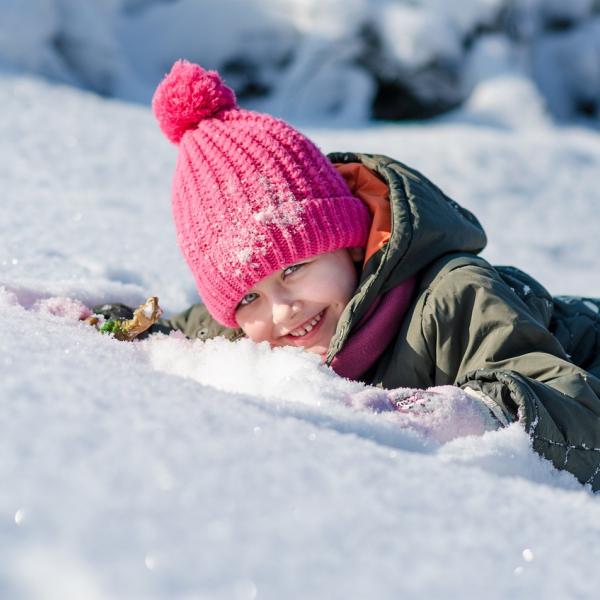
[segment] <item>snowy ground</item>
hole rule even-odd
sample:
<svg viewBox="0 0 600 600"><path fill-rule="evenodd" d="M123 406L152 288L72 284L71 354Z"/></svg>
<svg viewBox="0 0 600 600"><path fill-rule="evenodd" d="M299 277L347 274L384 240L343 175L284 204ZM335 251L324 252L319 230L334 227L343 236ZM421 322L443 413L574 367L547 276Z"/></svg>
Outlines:
<svg viewBox="0 0 600 600"><path fill-rule="evenodd" d="M520 426L439 446L398 427L383 415L352 412L339 401L358 385L342 380L302 353L217 341L204 344L160 335L141 343L125 344L101 336L69 316L53 316L51 297L70 297L89 304L112 299L135 304L154 292L169 313L195 300L194 286L177 249L170 218L169 181L176 152L160 135L149 110L22 78L0 78L0 184L3 191L0 236L0 597L10 599L122 599L469 598L595 598L600 584L600 499L534 455ZM600 135L584 129L555 129L535 110L518 82L502 82L490 97L484 88L467 110L433 124L367 127L359 130L307 129L324 149L386 152L418 168L479 216L491 239L484 256L496 263L514 264L536 275L552 292L600 295Z"/></svg>

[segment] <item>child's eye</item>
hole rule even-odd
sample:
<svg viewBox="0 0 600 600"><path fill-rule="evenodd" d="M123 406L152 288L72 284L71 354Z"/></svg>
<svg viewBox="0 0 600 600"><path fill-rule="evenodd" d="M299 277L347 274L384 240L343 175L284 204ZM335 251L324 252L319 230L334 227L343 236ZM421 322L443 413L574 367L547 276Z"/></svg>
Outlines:
<svg viewBox="0 0 600 600"><path fill-rule="evenodd" d="M292 265L284 269L283 268L282 274L284 279L288 276L292 274L297 271L307 263L300 263L298 264Z"/></svg>
<svg viewBox="0 0 600 600"><path fill-rule="evenodd" d="M238 305L238 308L244 306L246 306L254 301L258 296L258 294L254 293L247 293L242 299Z"/></svg>

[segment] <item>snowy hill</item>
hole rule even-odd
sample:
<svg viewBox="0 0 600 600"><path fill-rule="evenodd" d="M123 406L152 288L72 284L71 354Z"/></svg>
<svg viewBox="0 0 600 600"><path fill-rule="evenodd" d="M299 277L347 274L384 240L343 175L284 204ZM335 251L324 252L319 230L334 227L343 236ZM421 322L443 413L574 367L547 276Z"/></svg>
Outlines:
<svg viewBox="0 0 600 600"><path fill-rule="evenodd" d="M355 412L341 404L346 393L361 386L339 378L307 356L288 348L275 351L248 343L193 342L173 336L126 344L102 336L77 321L78 301L88 304L110 300L137 303L153 292L170 313L196 300L193 284L176 247L169 206L169 180L176 152L159 134L149 110L23 77L0 78L0 182L4 192L0 220L0 598L107 599L456 598L595 598L599 584L600 499L532 453L528 438L518 425L477 438L462 438L441 446L397 426L384 415ZM555 129L533 102L517 103L532 91L519 80L506 79L492 93L482 86L467 110L427 125L307 130L325 150L358 150L388 153L420 169L479 216L491 239L485 256L494 263L513 263L536 275L552 292L600 295L600 190L600 138L586 129Z"/></svg>

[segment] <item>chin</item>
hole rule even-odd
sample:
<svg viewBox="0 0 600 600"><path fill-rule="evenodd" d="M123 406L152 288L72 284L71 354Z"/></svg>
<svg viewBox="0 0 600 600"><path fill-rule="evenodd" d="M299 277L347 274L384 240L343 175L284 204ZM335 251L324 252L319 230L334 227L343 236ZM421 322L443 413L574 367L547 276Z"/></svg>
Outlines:
<svg viewBox="0 0 600 600"><path fill-rule="evenodd" d="M308 352L317 354L321 356L327 354L328 348L327 348L323 346L313 346L315 347L304 348L304 350Z"/></svg>
<svg viewBox="0 0 600 600"><path fill-rule="evenodd" d="M331 336L327 341L327 343L321 342L309 346L304 348L307 352L315 353L321 355L327 354L329 348L329 344L331 340Z"/></svg>

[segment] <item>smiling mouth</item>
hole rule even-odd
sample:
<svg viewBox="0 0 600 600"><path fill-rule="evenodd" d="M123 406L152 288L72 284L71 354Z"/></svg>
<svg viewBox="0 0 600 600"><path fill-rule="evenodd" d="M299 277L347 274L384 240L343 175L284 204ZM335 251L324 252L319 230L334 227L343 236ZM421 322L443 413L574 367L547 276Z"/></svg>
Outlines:
<svg viewBox="0 0 600 600"><path fill-rule="evenodd" d="M322 322L324 314L326 309L324 309L316 315L311 319L307 321L300 327L298 327L290 331L287 335L296 339L301 339L305 337L312 332L319 328L319 327Z"/></svg>

